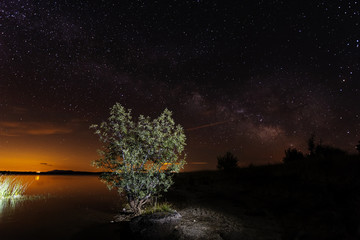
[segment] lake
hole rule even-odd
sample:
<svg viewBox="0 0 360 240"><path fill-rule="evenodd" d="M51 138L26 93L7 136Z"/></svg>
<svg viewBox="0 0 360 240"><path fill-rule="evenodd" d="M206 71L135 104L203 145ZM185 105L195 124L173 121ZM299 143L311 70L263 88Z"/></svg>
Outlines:
<svg viewBox="0 0 360 240"><path fill-rule="evenodd" d="M0 239L96 239L104 237L107 239L118 239L121 234L121 229L117 224L111 223L116 213L119 212L124 201L115 190L109 191L104 183L100 182L97 176L65 176L61 175L47 176L30 176L17 176L24 181L31 183L25 193L26 197L19 200L0 200Z"/></svg>

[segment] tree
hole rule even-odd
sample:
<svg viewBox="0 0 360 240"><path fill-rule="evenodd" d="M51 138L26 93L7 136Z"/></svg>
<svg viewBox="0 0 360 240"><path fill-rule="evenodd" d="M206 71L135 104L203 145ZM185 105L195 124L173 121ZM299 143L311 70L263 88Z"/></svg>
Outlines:
<svg viewBox="0 0 360 240"><path fill-rule="evenodd" d="M299 161L304 159L304 156L302 152L297 150L296 148L287 148L289 149L285 150L285 157L283 158L283 162L286 163Z"/></svg>
<svg viewBox="0 0 360 240"><path fill-rule="evenodd" d="M227 171L235 169L238 167L237 162L238 164L238 160L237 157L232 154L231 152L227 152L224 156L221 156L217 157L218 163L217 167L219 170L223 170Z"/></svg>
<svg viewBox="0 0 360 240"><path fill-rule="evenodd" d="M167 191L169 187L173 184L172 178L174 173L178 173L185 163L185 154L183 154L186 138L183 129L180 125L175 125L171 111L165 109L158 118L151 120L150 117L139 116L137 122L133 122L130 109L127 110L117 102L110 110L110 117L99 125L93 125L89 127L95 129L95 133L99 138L102 143L102 148L98 151L101 158L92 162L95 167L105 169L107 172L100 177L107 184L109 188L117 188L119 193L125 193L130 206L132 210L135 214L140 214L144 205L149 201L152 196L162 191Z"/></svg>
<svg viewBox="0 0 360 240"><path fill-rule="evenodd" d="M311 136L308 140L308 145L309 155L312 156L314 155L315 151L315 146L316 148L315 141L315 134L313 134L315 133L311 134Z"/></svg>

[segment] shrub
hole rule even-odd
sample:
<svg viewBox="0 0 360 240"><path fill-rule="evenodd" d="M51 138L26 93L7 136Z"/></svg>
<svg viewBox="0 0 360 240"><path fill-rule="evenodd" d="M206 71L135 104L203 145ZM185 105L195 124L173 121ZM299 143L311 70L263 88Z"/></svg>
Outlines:
<svg viewBox="0 0 360 240"><path fill-rule="evenodd" d="M283 162L286 163L299 161L304 159L304 157L303 153L299 151L295 148L287 148L289 149L285 150L285 157L283 158Z"/></svg>
<svg viewBox="0 0 360 240"><path fill-rule="evenodd" d="M347 154L346 151L343 150L338 148L326 145L317 145L315 151L315 157L320 160L327 160L331 159L344 157L348 155Z"/></svg>
<svg viewBox="0 0 360 240"><path fill-rule="evenodd" d="M238 167L237 162L238 164L238 160L237 157L232 154L231 152L227 152L224 156L221 156L217 157L218 163L217 168L220 170L230 171L235 169Z"/></svg>
<svg viewBox="0 0 360 240"><path fill-rule="evenodd" d="M129 205L135 214L140 214L144 205L149 202L150 198L162 191L166 191L173 183L173 174L179 172L185 163L185 156L183 153L186 139L183 129L180 125L175 125L171 111L165 109L163 113L157 118L153 119L140 115L135 123L131 115L131 110L127 110L118 103L111 108L110 115L107 121L103 122L99 125L92 125L95 131L103 145L99 153L102 158L93 162L94 166L109 171L102 175L102 179L106 182L109 188L117 188L120 193L125 192Z"/></svg>

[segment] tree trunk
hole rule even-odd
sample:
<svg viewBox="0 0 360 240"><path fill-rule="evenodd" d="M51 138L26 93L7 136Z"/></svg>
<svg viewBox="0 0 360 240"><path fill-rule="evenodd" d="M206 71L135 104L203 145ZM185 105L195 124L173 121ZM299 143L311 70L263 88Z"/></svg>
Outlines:
<svg viewBox="0 0 360 240"><path fill-rule="evenodd" d="M132 196L133 195L129 195L131 194L127 195L128 201L129 204L131 209L134 213L136 215L140 215L142 211L142 207L148 202L148 199L137 199Z"/></svg>

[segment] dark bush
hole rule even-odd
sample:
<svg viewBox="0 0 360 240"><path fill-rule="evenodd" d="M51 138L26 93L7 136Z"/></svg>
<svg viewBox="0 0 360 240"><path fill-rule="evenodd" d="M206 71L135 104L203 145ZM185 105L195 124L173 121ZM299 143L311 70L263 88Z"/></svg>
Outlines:
<svg viewBox="0 0 360 240"><path fill-rule="evenodd" d="M296 148L287 148L289 149L285 150L285 157L283 158L283 162L286 163L300 161L304 159L304 156L302 152L297 150Z"/></svg>
<svg viewBox="0 0 360 240"><path fill-rule="evenodd" d="M326 145L317 145L315 151L315 157L320 160L324 160L336 158L343 157L347 155L347 153L341 149Z"/></svg>
<svg viewBox="0 0 360 240"><path fill-rule="evenodd" d="M219 170L223 170L227 171L236 169L238 167L237 162L238 164L238 160L237 157L232 154L231 152L227 152L224 156L221 156L217 157L218 163L217 167Z"/></svg>

